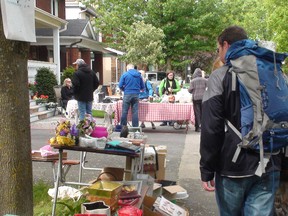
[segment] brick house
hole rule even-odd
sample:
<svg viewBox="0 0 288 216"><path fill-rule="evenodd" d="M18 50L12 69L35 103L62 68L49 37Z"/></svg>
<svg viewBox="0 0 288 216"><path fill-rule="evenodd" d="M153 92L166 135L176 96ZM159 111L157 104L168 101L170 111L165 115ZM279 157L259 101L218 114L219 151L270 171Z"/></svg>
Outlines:
<svg viewBox="0 0 288 216"><path fill-rule="evenodd" d="M67 66L71 66L74 61L78 58L84 59L86 63L90 65L95 72L98 72L101 84L108 84L112 82L117 82L122 72L125 71L124 64L118 60L117 56L124 53L105 47L102 43L101 33L97 36L91 23L92 17L97 16L93 8L88 8L77 1L71 0L35 0L36 37L36 42L31 44L28 65L29 81L33 81L37 68L42 66L49 67L53 70L56 75L59 85L60 83L60 74Z"/></svg>

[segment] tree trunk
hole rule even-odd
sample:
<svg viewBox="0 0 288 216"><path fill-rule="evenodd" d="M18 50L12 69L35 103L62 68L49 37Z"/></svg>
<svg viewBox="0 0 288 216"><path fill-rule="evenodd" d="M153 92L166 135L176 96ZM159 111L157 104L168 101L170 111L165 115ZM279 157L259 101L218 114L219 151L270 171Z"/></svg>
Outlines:
<svg viewBox="0 0 288 216"><path fill-rule="evenodd" d="M11 214L25 216L33 216L33 193L32 172L30 122L28 94L28 79L27 64L29 49L29 43L11 40L7 40L4 35L2 18L2 14L0 13L0 89L0 150L0 171L1 175L0 180L0 215Z"/></svg>

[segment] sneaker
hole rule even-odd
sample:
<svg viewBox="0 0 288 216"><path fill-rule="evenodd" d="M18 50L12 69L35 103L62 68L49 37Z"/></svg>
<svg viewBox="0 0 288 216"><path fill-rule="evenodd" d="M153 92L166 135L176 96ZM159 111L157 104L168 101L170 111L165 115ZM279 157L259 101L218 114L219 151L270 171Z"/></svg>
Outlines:
<svg viewBox="0 0 288 216"><path fill-rule="evenodd" d="M145 128L146 127L144 123L143 122L140 126L141 128Z"/></svg>
<svg viewBox="0 0 288 216"><path fill-rule="evenodd" d="M167 126L167 123L161 123L160 126Z"/></svg>
<svg viewBox="0 0 288 216"><path fill-rule="evenodd" d="M152 129L156 129L155 125L153 124L155 123L150 124L152 125Z"/></svg>
<svg viewBox="0 0 288 216"><path fill-rule="evenodd" d="M174 122L169 122L169 126L174 126Z"/></svg>

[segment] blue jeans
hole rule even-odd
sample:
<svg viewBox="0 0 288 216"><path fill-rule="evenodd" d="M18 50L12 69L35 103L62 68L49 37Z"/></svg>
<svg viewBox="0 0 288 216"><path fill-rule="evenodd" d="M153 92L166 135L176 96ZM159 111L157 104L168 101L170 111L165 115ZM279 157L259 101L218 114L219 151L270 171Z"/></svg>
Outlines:
<svg viewBox="0 0 288 216"><path fill-rule="evenodd" d="M242 178L232 178L220 176L219 174L216 174L215 181L215 188L216 198L219 210L221 216L257 216L255 215L271 216L273 215L274 205L275 193L279 186L280 172L276 171L274 172L266 173L261 176L263 177L254 176Z"/></svg>
<svg viewBox="0 0 288 216"><path fill-rule="evenodd" d="M79 101L78 102L79 118L80 121L84 119L86 114L90 114L92 117L92 101L87 102Z"/></svg>
<svg viewBox="0 0 288 216"><path fill-rule="evenodd" d="M139 98L138 94L133 94L125 95L124 93L122 108L121 125L127 125L127 120L128 112L131 105L132 113L132 126L134 127L138 127L139 125L138 114L138 110Z"/></svg>

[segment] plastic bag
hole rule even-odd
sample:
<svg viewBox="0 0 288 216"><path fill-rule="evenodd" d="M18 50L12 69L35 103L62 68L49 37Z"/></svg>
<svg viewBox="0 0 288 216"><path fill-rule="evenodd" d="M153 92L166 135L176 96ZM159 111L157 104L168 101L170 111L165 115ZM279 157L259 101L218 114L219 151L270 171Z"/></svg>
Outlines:
<svg viewBox="0 0 288 216"><path fill-rule="evenodd" d="M72 187L66 186L62 186L58 187L58 194L57 198L61 199L70 198L74 200L74 201L78 201L81 197L82 196L82 192L81 191L76 189ZM52 188L48 190L48 194L53 198L54 198L55 190L55 188Z"/></svg>

